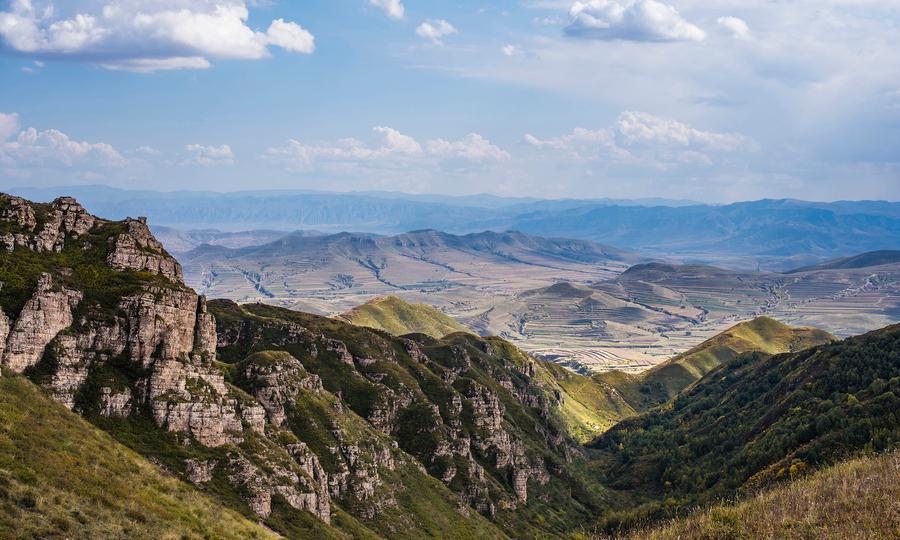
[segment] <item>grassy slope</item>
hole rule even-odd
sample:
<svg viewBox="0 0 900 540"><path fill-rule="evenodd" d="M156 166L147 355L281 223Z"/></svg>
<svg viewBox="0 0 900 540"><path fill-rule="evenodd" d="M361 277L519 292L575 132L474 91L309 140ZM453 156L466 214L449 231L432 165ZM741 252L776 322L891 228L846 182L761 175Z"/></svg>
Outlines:
<svg viewBox="0 0 900 540"><path fill-rule="evenodd" d="M424 304L412 304L393 296L385 296L376 298L343 314L341 318L353 324L382 330L398 336L414 333L425 334L438 339L455 332L470 332L472 331L434 307Z"/></svg>
<svg viewBox="0 0 900 540"><path fill-rule="evenodd" d="M618 424L592 445L600 451L595 471L622 497L625 510L604 517L609 530L667 516L678 510L747 492L807 470L819 468L862 451L884 451L900 444L900 324L867 334L795 353L768 356L758 353L742 355L713 370L669 404Z"/></svg>
<svg viewBox="0 0 900 540"><path fill-rule="evenodd" d="M272 538L276 536L232 511L225 509L188 485L161 473L151 464L78 416L51 400L25 378L6 376L0 378L0 537L9 538L113 538Z"/></svg>
<svg viewBox="0 0 900 540"><path fill-rule="evenodd" d="M774 539L790 538L811 540L825 538L841 539L856 538L889 539L900 537L900 450L877 457L864 457L839 464L812 475L761 493L736 505L715 506L656 528L633 533L629 538L645 540L666 539L694 539L723 540L737 538Z"/></svg>
<svg viewBox="0 0 900 540"><path fill-rule="evenodd" d="M325 390L341 397L345 406L363 418L369 418L373 408L392 395L408 395L413 402L399 411L393 437L403 450L425 462L434 476L439 478L451 467L467 471L468 461L438 454L437 449L457 438L456 429L465 438L481 433L483 428L474 426L471 407L464 406L462 413L455 413L452 399L476 385L498 396L504 412L503 430L523 443L525 453L533 460L542 460L552 473L548 483L528 482L528 504L519 504L516 511L500 510L494 521L512 537L534 537L563 533L576 524L587 523L594 511L595 497L572 477L563 455L564 447L549 441L566 430L550 403L552 390L533 384L533 378L526 374L526 355L498 338L483 339L468 333L451 334L439 340L420 334L408 335L429 358L424 362L414 360L406 353L404 342L384 332L348 324L342 321L260 304L237 305L226 301L212 301L209 307L216 317L221 335L240 335L236 343L219 349L220 360L232 363L240 362L251 353L266 350L286 350L301 361L309 372L321 376ZM308 337L299 334L285 341L283 329L298 324L316 334L345 342L355 358L376 360L372 363L358 363L352 368L320 346L316 356L309 355ZM494 469L491 454L477 454L485 468L486 488L493 500L509 497L512 492L511 475L504 469ZM501 380L511 383L526 398L535 400L535 406L526 405L502 384ZM449 488L458 492L467 489L468 483L464 475L457 475ZM295 430L299 438L314 447L312 436ZM541 413L540 402L548 407L546 418ZM449 422L457 417L460 422L451 428ZM472 361L461 361L461 351ZM409 493L415 497L418 488L410 488ZM479 532L482 536L492 531L485 529Z"/></svg>
<svg viewBox="0 0 900 540"><path fill-rule="evenodd" d="M639 410L668 401L716 367L744 353L757 352L776 354L799 351L838 339L828 333L814 328L794 328L764 316L734 326L684 353L662 363L639 375L631 375L613 372L601 374L595 377L600 382L607 384L620 391L627 401Z"/></svg>

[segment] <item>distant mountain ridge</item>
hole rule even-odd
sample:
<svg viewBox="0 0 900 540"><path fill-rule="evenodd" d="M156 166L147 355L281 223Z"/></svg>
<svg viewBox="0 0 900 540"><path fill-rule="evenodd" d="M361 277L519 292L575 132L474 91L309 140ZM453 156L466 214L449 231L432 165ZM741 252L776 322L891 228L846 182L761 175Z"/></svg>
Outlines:
<svg viewBox="0 0 900 540"><path fill-rule="evenodd" d="M896 263L900 262L900 250L879 250L848 257L844 257L825 262L818 265L803 267L792 270L784 273L789 274L821 270L848 269L864 268Z"/></svg>
<svg viewBox="0 0 900 540"><path fill-rule="evenodd" d="M389 234L422 229L435 229L458 234L486 230L517 230L541 236L586 239L630 249L713 262L716 256L755 257L771 269L782 271L864 251L893 249L900 245L900 202L872 201L842 201L826 203L791 200L763 200L720 205L690 204L686 201L650 200L550 200L508 199L492 196L447 197L385 193L335 193L284 191L264 191L231 193L130 191L90 186L41 189L23 188L12 191L32 199L47 200L58 194L75 194L90 211L115 218L138 215L149 215L154 223L182 228L259 229L317 229L329 232L353 230Z"/></svg>

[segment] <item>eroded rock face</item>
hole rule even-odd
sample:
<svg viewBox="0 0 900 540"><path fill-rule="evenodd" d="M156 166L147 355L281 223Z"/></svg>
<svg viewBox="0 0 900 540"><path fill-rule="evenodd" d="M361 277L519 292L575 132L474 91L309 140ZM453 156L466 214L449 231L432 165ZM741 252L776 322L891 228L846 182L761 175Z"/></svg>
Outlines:
<svg viewBox="0 0 900 540"><path fill-rule="evenodd" d="M78 238L91 230L98 221L73 199L68 197L57 198L42 217L44 221L38 231L39 224L35 210L31 203L19 197L3 196L4 207L0 212L0 220L12 225L17 231L0 235L0 243L10 252L17 248L24 248L39 252L62 251L67 238Z"/></svg>
<svg viewBox="0 0 900 540"><path fill-rule="evenodd" d="M272 497L277 494L284 498L296 510L307 510L326 523L330 523L330 502L327 495L316 490L316 482L311 478L299 475L289 467L277 464L270 464L271 470L263 471L244 456L233 454L226 465L230 472L228 478L230 483L248 494L247 501L252 511L264 519L270 516Z"/></svg>
<svg viewBox="0 0 900 540"><path fill-rule="evenodd" d="M182 358L160 359L154 362L149 382L148 394L153 416L159 426L167 430L192 435L201 445L214 447L242 442L242 425L238 411L237 399L231 397L220 372L203 363L202 358Z"/></svg>
<svg viewBox="0 0 900 540"><path fill-rule="evenodd" d="M183 283L183 275L180 263L166 253L161 243L153 237L144 219L128 219L126 223L126 231L114 239L114 243L107 259L108 265L117 270L127 270L144 271L164 276L169 279L179 283Z"/></svg>
<svg viewBox="0 0 900 540"><path fill-rule="evenodd" d="M0 195L0 218L13 232L0 236L0 245L11 251L23 249L39 252L93 249L89 243L69 244L103 225L106 231L124 231L110 237L108 256L97 261L114 269L155 273L170 280L150 279L113 305L85 299L82 292L62 286L74 282L72 270L63 268L42 276L30 298L13 321L0 311L0 356L4 365L19 373L43 361L35 379L53 398L85 415L124 419L147 414L161 430L177 434L176 441L186 446L221 447L230 445L226 459L194 459L185 461L184 477L197 484L210 482L220 469L238 493L246 493L248 504L263 518L270 514L272 497L278 495L299 511L308 510L326 522L330 520L329 480L316 455L300 441L277 442L279 411L298 390L322 391L321 380L305 372L299 361L263 366L249 370L267 406L227 383L216 359L217 336L215 317L208 311L206 300L183 286L180 265L165 252L142 220L127 220L121 226L92 217L72 199L62 198L39 208L24 200ZM284 339L293 339L307 331L297 325ZM238 446L251 438L250 448Z"/></svg>
<svg viewBox="0 0 900 540"><path fill-rule="evenodd" d="M67 236L77 238L92 229L97 220L85 210L75 199L68 197L62 197L55 200L51 205L52 209L43 228L34 239L33 249L37 251L62 251Z"/></svg>
<svg viewBox="0 0 900 540"><path fill-rule="evenodd" d="M73 322L72 310L82 299L81 292L62 289L56 290L52 279L49 274L44 274L40 279L36 290L31 298L26 303L11 329L8 336L3 357L3 364L18 373L38 363L42 356L45 348L61 331L69 327Z"/></svg>
<svg viewBox="0 0 900 540"><path fill-rule="evenodd" d="M262 405L272 426L281 427L286 417L285 405L296 399L302 389L318 393L322 391L321 379L316 375L309 374L300 361L285 352L267 351L253 355L246 360L242 368L242 376L249 387L253 389L252 394Z"/></svg>

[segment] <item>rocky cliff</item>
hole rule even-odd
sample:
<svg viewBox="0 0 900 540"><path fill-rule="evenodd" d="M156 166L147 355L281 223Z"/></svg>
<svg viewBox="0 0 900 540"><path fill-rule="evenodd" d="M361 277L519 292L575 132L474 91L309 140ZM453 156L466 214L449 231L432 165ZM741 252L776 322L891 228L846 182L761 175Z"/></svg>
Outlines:
<svg viewBox="0 0 900 540"><path fill-rule="evenodd" d="M336 514L344 531L355 527L383 536L415 536L428 529L467 535L504 536L491 521L510 532L557 531L590 514L591 497L571 498L570 492L586 492L568 471L568 462L579 454L555 412L561 395L535 380L535 361L476 337L459 334L438 341L424 336L396 337L328 319L262 306L241 307L229 302L208 302L184 285L180 266L151 234L143 218L114 222L90 216L74 199L62 198L45 205L0 195L0 343L0 356L6 374L24 374L50 395L166 469L218 497L223 502L289 536L297 536L308 518L330 523ZM541 515L548 504L558 508L553 520Z"/></svg>

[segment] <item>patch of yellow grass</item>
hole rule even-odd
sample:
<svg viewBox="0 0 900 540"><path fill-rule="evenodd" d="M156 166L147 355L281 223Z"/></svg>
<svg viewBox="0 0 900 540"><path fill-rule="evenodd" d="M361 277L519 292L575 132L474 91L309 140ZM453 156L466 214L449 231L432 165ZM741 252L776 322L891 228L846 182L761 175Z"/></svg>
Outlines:
<svg viewBox="0 0 900 540"><path fill-rule="evenodd" d="M858 458L829 468L808 477L770 490L735 505L714 507L668 523L657 528L632 533L628 538L647 540L661 539L707 539L711 540L742 539L900 539L900 450L877 457Z"/></svg>

